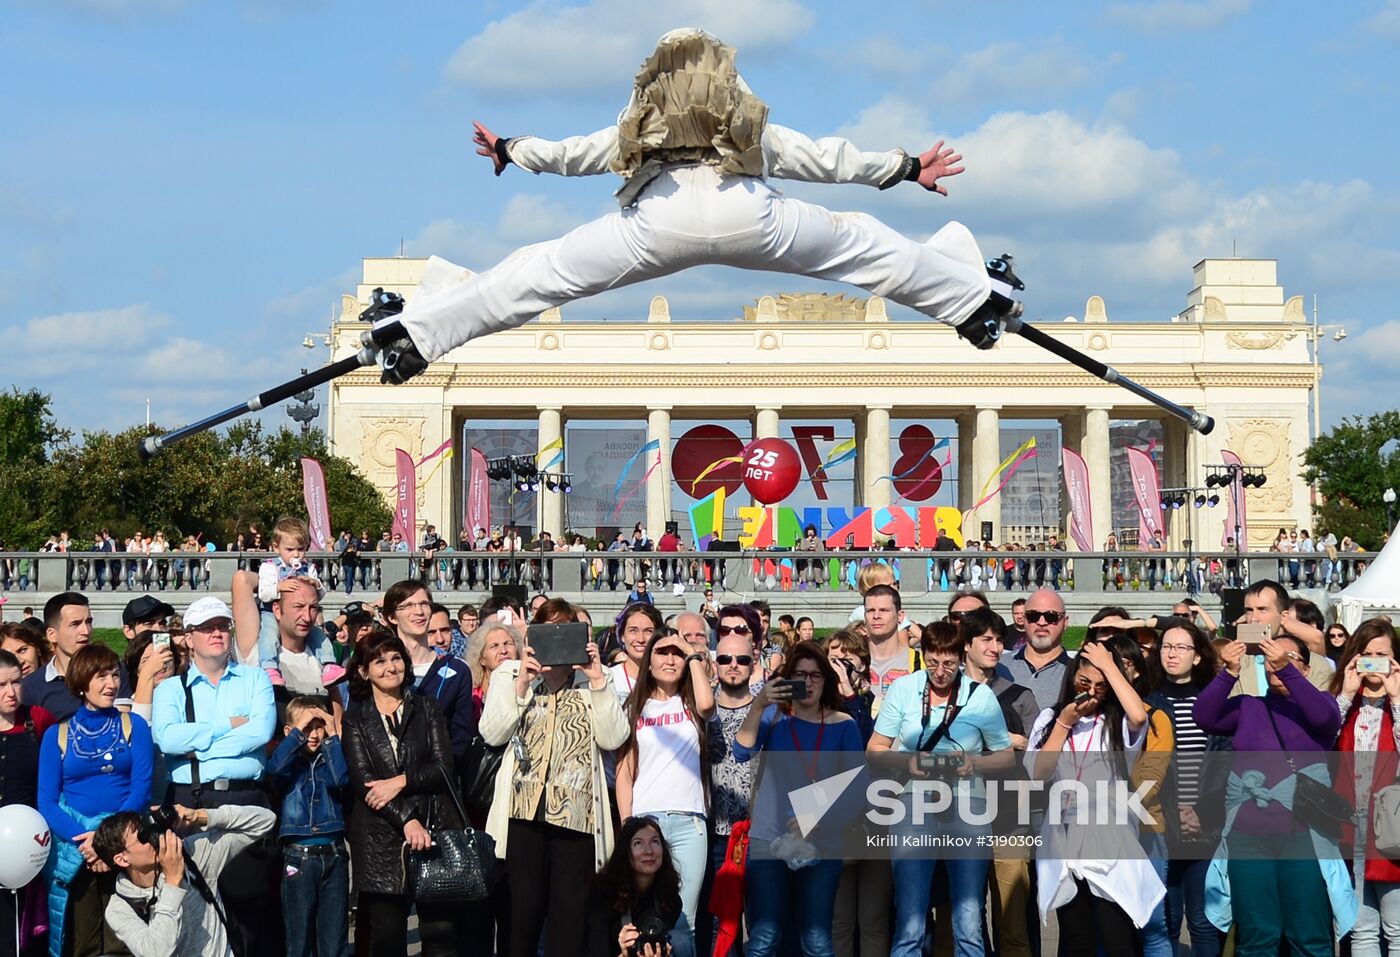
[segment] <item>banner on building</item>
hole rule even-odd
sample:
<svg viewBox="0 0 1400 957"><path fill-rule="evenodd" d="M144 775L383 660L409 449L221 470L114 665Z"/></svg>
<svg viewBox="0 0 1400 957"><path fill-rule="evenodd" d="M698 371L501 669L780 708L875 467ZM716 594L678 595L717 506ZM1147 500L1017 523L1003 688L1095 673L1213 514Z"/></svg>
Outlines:
<svg viewBox="0 0 1400 957"><path fill-rule="evenodd" d="M473 540L477 529L491 530L490 515L490 485L487 476L487 462L483 452L473 447L470 451L465 486L465 504L463 528L469 531Z"/></svg>
<svg viewBox="0 0 1400 957"><path fill-rule="evenodd" d="M326 484L323 469L319 462L313 458L303 457L301 460L304 500L307 511L310 536L310 547L312 551L327 551L332 543L332 536L326 491Z"/></svg>
<svg viewBox="0 0 1400 957"><path fill-rule="evenodd" d="M1079 551L1094 551L1096 542L1093 525L1090 478L1085 461L1081 455L1067 448L1061 448L1062 467L1069 509L1069 534Z"/></svg>
<svg viewBox="0 0 1400 957"><path fill-rule="evenodd" d="M397 479L396 480L392 531L402 536L403 541L407 542L411 548L415 545L416 517L416 470L412 455L401 449L395 449Z"/></svg>
<svg viewBox="0 0 1400 957"><path fill-rule="evenodd" d="M1143 546L1153 541L1156 535L1163 530L1160 488L1157 475L1156 464L1146 451L1134 447L1125 450L1130 469L1133 497L1139 511L1139 545Z"/></svg>

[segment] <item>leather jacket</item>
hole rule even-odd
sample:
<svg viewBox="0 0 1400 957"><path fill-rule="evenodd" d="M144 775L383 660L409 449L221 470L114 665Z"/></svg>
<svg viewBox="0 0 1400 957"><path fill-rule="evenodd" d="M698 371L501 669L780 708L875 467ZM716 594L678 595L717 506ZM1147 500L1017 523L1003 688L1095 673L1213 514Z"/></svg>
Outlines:
<svg viewBox="0 0 1400 957"><path fill-rule="evenodd" d="M454 768L452 743L442 712L431 698L408 693L404 701L398 755L394 751L385 725L371 698L352 703L344 717L342 738L350 776L351 805L348 832L356 890L362 893L403 894L404 824L415 819L430 829L439 826L460 829L464 824L447 789ZM395 799L376 812L363 799L366 782L394 777L401 773L407 777L406 786Z"/></svg>

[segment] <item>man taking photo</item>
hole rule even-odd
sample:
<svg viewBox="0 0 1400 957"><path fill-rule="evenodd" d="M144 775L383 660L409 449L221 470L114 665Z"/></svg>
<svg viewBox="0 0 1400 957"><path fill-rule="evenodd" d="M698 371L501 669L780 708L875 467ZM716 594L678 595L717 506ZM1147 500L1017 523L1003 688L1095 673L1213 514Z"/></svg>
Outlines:
<svg viewBox="0 0 1400 957"><path fill-rule="evenodd" d="M183 840L174 830L160 830L135 812L120 812L105 819L94 834L93 847L100 858L117 873L116 890L105 911L105 921L134 957L170 957L195 954L232 957L223 906L216 890L220 874L230 859L273 829L277 816L268 808L234 805L198 811L176 804L177 827L195 831Z"/></svg>

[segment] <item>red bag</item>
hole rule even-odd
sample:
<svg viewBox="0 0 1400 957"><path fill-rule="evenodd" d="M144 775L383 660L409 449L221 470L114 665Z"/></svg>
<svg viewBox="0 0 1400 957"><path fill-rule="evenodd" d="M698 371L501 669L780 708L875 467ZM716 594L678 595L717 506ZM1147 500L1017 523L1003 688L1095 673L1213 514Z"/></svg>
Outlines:
<svg viewBox="0 0 1400 957"><path fill-rule="evenodd" d="M734 825L728 840L725 860L713 878L709 910L720 922L713 957L725 957L738 939L741 919L744 906L744 884L748 847L749 821L741 821Z"/></svg>

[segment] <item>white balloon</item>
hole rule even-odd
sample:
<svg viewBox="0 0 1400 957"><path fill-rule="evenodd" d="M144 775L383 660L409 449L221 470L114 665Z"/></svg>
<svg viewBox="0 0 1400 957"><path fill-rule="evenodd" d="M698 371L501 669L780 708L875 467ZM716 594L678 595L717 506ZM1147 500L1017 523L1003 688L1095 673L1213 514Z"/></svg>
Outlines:
<svg viewBox="0 0 1400 957"><path fill-rule="evenodd" d="M39 874L47 862L53 843L51 831L43 816L36 810L22 803L0 807L0 887L15 890L27 885Z"/></svg>

